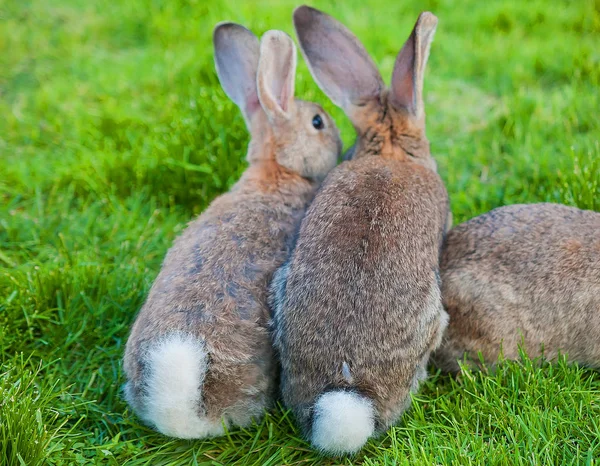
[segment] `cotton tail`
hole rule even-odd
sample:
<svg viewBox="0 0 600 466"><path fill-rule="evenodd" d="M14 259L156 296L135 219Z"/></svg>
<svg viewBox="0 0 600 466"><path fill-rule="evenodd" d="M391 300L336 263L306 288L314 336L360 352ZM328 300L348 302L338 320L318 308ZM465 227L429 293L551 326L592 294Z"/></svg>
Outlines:
<svg viewBox="0 0 600 466"><path fill-rule="evenodd" d="M211 421L200 415L200 410L203 386L208 366L208 356L202 341L186 335L175 334L163 339L150 349L145 359L147 372L145 376L144 393L139 403L130 403L138 406L138 415L144 420L155 427L159 432L172 437L191 439L209 437L222 434L224 430L221 420ZM126 386L126 394L131 391Z"/></svg>
<svg viewBox="0 0 600 466"><path fill-rule="evenodd" d="M312 445L325 453L334 455L351 454L359 451L375 431L375 409L371 400L355 392L340 390L335 390L322 394L315 403L311 439Z"/></svg>

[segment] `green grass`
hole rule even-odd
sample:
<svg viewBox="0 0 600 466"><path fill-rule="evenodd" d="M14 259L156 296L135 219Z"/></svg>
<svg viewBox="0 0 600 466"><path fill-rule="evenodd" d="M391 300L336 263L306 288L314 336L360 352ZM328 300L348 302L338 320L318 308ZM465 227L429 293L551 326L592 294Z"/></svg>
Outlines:
<svg viewBox="0 0 600 466"><path fill-rule="evenodd" d="M214 23L227 19L241 22L260 34L273 27L291 32L292 1L252 2L188 0L4 0L0 8L0 465L64 464L328 464L302 441L289 415L279 409L258 426L208 442L171 441L140 425L119 395L123 378L120 360L130 326L174 237L243 171L247 136L241 115L220 89L213 67L211 34ZM359 35L389 80L394 58L421 9L430 9L441 18L425 81L429 139L451 197L456 224L504 203L552 201L600 211L600 0L504 2L432 0L374 1L316 2ZM495 374L466 372L459 380L434 373L416 397L411 411L387 435L371 442L360 456L340 461L346 464L391 465L473 464L494 465L543 464L600 464L600 374L564 363L536 366L525 358L519 362L501 364ZM354 136L348 121L316 87L300 59L296 94L323 102L341 127L347 145Z"/></svg>

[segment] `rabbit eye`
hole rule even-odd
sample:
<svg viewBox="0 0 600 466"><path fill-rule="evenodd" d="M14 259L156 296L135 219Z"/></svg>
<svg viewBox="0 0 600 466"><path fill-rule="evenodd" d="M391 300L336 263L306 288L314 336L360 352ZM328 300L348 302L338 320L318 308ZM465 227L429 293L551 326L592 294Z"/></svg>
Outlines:
<svg viewBox="0 0 600 466"><path fill-rule="evenodd" d="M315 129L320 130L324 128L324 124L322 118L319 114L318 114L314 116L312 120L312 124Z"/></svg>

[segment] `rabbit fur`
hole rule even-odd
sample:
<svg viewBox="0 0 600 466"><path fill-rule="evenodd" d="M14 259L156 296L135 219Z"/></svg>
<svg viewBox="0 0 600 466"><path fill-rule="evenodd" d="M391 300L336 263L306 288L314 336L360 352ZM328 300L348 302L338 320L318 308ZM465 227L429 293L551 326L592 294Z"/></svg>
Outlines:
<svg viewBox="0 0 600 466"><path fill-rule="evenodd" d="M441 261L442 296L450 321L443 343L434 355L435 364L448 371L459 371L459 360L478 367L481 355L484 361L493 365L502 351L504 358L517 360L521 343L530 357L556 358L559 353L566 354L569 359L588 366L600 367L600 213L551 203L499 207L457 226L449 232L445 240Z"/></svg>
<svg viewBox="0 0 600 466"><path fill-rule="evenodd" d="M225 427L244 426L259 418L272 403L277 379L277 368L268 330L269 312L267 301L268 284L275 270L285 261L302 217L324 177L335 165L341 150L341 141L335 124L319 105L294 99L294 78L296 66L296 48L291 38L281 31L268 31L260 42L248 29L233 23L221 23L214 30L215 61L220 81L226 93L241 109L251 135L247 156L248 168L229 192L215 199L199 218L191 223L170 249L146 301L136 319L126 346L123 366L128 380L124 395L134 411L146 422L168 436L183 438L201 438L223 434ZM312 123L316 115L321 116L322 128L316 128Z"/></svg>
<svg viewBox="0 0 600 466"><path fill-rule="evenodd" d="M425 132L425 116L422 95L424 69L438 19L430 13L421 14L394 67L391 89L386 89L377 68L357 38L338 21L314 8L303 6L296 9L293 18L300 47L315 80L334 103L345 111L358 133L349 158L329 174L303 219L294 251L284 266L276 273L272 286L274 344L282 361L281 388L284 403L292 409L304 433L315 448L332 455L358 452L370 436L383 431L400 417L410 404L410 395L425 377L430 352L438 346L448 319L441 302L438 265L441 244L448 219L448 195L431 156Z"/></svg>

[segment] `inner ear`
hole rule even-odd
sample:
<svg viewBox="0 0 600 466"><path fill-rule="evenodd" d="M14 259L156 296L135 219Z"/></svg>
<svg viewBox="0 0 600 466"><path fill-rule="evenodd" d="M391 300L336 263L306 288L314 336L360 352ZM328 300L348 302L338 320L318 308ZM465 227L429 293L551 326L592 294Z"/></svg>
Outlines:
<svg viewBox="0 0 600 466"><path fill-rule="evenodd" d="M292 47L288 47L281 51L281 59L275 61L275 66L279 68L273 72L273 89L278 103L283 112L287 113L290 111L294 98L294 90L296 63L296 54L295 47L292 43Z"/></svg>
<svg viewBox="0 0 600 466"><path fill-rule="evenodd" d="M424 113L423 92L424 74L431 44L437 25L437 18L429 12L424 12L419 17L409 37L397 57L392 75L391 90L390 94L392 104L397 107L405 109L414 116L421 118Z"/></svg>
<svg viewBox="0 0 600 466"><path fill-rule="evenodd" d="M270 120L277 118L289 118L294 102L294 88L297 56L295 46L291 38L282 31L269 31L262 36L260 47L260 57L257 76L257 86L260 103Z"/></svg>
<svg viewBox="0 0 600 466"><path fill-rule="evenodd" d="M394 105L408 110L412 113L416 111L415 92L414 59L414 53L415 33L414 29L410 36L397 56L392 76L390 96Z"/></svg>

